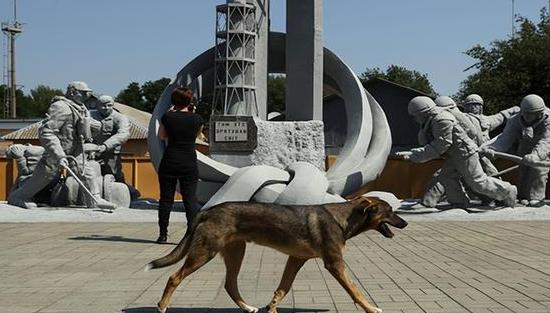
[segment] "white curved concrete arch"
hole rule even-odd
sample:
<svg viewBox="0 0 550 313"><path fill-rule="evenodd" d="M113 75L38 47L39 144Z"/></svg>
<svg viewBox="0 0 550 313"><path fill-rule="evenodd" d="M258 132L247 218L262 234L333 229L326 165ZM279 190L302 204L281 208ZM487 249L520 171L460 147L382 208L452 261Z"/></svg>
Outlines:
<svg viewBox="0 0 550 313"><path fill-rule="evenodd" d="M336 161L332 166L327 173L327 178L331 181L352 172L355 167L362 161L368 150L373 130L372 125L372 117L368 100L364 89L361 83L353 71L341 60L333 53L326 48L324 60L325 71L333 80L338 86L345 104L347 120L348 121L346 141Z"/></svg>
<svg viewBox="0 0 550 313"><path fill-rule="evenodd" d="M335 83L344 100L348 122L347 129L347 137L341 153L336 162L327 174L331 193L345 195L359 188L378 176L383 168L391 146L391 138L388 125L382 110L372 97L368 96L357 77L349 67L331 51L324 48L324 75L329 77L331 82ZM164 150L164 143L158 139L158 128L160 117L170 108L170 94L176 85L187 84L195 80L203 74L213 69L214 63L214 52L213 47L199 56L184 67L178 74L174 82L169 85L163 93L154 111L150 122L148 143L151 158L154 165L157 169ZM215 161L202 154L198 153L199 175L202 180L223 183L236 172L237 168ZM284 50L285 35L281 33L270 33L270 71L284 73Z"/></svg>
<svg viewBox="0 0 550 313"><path fill-rule="evenodd" d="M347 195L357 190L357 186L363 186L375 179L380 175L385 166L392 145L390 128L386 116L384 112L376 100L367 92L366 94L368 98L372 114L372 118L373 132L371 141L366 154L356 165L350 172L335 173L330 181L329 192L334 194ZM340 176L335 175L340 174Z"/></svg>
<svg viewBox="0 0 550 313"><path fill-rule="evenodd" d="M297 162L290 165L287 170L294 173L294 177L287 187L277 198L274 202L279 204L288 205L298 205L321 204L328 187L328 181L324 172L321 172L318 168L311 164L306 162Z"/></svg>
<svg viewBox="0 0 550 313"><path fill-rule="evenodd" d="M249 166L238 169L218 191L212 197L201 209L204 210L221 203L231 201L249 201L255 193L269 181L286 182L290 181L290 174L287 172L278 168L264 165L258 166Z"/></svg>

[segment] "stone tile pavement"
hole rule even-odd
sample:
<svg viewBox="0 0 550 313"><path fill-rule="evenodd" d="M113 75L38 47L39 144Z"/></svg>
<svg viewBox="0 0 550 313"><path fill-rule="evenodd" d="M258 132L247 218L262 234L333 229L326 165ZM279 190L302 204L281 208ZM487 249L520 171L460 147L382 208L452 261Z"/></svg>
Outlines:
<svg viewBox="0 0 550 313"><path fill-rule="evenodd" d="M550 221L532 221L494 222L414 222L389 240L374 232L368 232L348 242L345 258L351 276L368 298L385 312L418 313L438 312L463 313L550 312ZM143 267L149 261L170 251L174 245L159 246L153 243L156 233L156 223L38 223L34 224L0 224L0 313L66 313L71 312L152 313L168 277L176 267L144 272ZM310 260L299 274L292 290L281 307L280 312L361 312L318 260ZM222 259L218 257L182 283L175 294L168 313L239 312L223 289L224 268ZM240 276L241 292L251 305L262 306L268 302L284 268L285 257L276 251L250 244ZM171 241L177 241L183 234L183 223L172 226L182 228L172 234Z"/></svg>

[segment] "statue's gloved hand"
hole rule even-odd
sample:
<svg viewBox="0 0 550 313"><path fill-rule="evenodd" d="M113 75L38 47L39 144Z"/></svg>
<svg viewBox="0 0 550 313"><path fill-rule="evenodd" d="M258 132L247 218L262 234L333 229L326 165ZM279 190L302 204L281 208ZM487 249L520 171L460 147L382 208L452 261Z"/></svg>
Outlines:
<svg viewBox="0 0 550 313"><path fill-rule="evenodd" d="M522 161L520 162L523 164L529 166L535 165L537 162L541 161L537 154L528 154L524 156Z"/></svg>
<svg viewBox="0 0 550 313"><path fill-rule="evenodd" d="M67 158L65 157L64 157L59 160L59 166L60 168L64 168L69 166L69 162Z"/></svg>
<svg viewBox="0 0 550 313"><path fill-rule="evenodd" d="M12 159L16 159L23 158L24 156L25 150L24 146L17 144L13 145L12 145L7 149L6 154L7 157Z"/></svg>
<svg viewBox="0 0 550 313"><path fill-rule="evenodd" d="M518 106L513 106L513 107L506 109L500 112L506 119L509 119L516 114L520 112L520 107Z"/></svg>
<svg viewBox="0 0 550 313"><path fill-rule="evenodd" d="M494 159L495 157L495 150L492 149L488 147L481 147L479 151L479 154L487 157L491 159Z"/></svg>
<svg viewBox="0 0 550 313"><path fill-rule="evenodd" d="M108 148L104 145L99 145L98 147L97 154L100 155L106 151L107 149Z"/></svg>
<svg viewBox="0 0 550 313"><path fill-rule="evenodd" d="M395 156L404 160L409 160L411 156L414 153L411 151L400 151L395 153Z"/></svg>

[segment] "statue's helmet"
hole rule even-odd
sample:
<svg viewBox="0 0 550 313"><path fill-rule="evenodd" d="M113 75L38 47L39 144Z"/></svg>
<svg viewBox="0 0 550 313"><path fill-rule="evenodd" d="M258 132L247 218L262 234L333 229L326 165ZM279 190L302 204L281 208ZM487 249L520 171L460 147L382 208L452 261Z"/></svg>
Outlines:
<svg viewBox="0 0 550 313"><path fill-rule="evenodd" d="M428 112L433 109L436 105L434 101L430 98L425 96L418 96L414 98L408 103L408 111L409 115L415 116L416 115L422 113Z"/></svg>
<svg viewBox="0 0 550 313"><path fill-rule="evenodd" d="M67 89L74 89L74 90L90 92L92 91L85 82L81 81L73 81L69 83Z"/></svg>
<svg viewBox="0 0 550 313"><path fill-rule="evenodd" d="M535 94L531 94L524 97L521 102L520 107L522 113L533 113L543 111L546 107L543 99L539 96Z"/></svg>
<svg viewBox="0 0 550 313"><path fill-rule="evenodd" d="M439 96L434 101L437 106L448 109L453 108L457 106L456 103L451 97L447 96Z"/></svg>
<svg viewBox="0 0 550 313"><path fill-rule="evenodd" d="M484 101L482 97L480 95L476 94L471 94L467 96L464 101L464 104L472 104L484 105Z"/></svg>
<svg viewBox="0 0 550 313"><path fill-rule="evenodd" d="M113 105L114 103L114 98L108 95L103 95L99 97L98 100L101 104Z"/></svg>

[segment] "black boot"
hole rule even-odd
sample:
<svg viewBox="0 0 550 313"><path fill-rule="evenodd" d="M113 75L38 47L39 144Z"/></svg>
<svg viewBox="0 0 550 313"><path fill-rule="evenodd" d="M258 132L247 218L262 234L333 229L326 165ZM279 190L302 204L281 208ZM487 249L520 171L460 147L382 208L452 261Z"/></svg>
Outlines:
<svg viewBox="0 0 550 313"><path fill-rule="evenodd" d="M159 236L156 241L157 244L166 244L167 242L167 236L165 235L159 235Z"/></svg>
<svg viewBox="0 0 550 313"><path fill-rule="evenodd" d="M170 210L163 208L159 208L158 214L159 236L156 241L158 244L162 244L167 243L167 238L168 228L169 222Z"/></svg>

